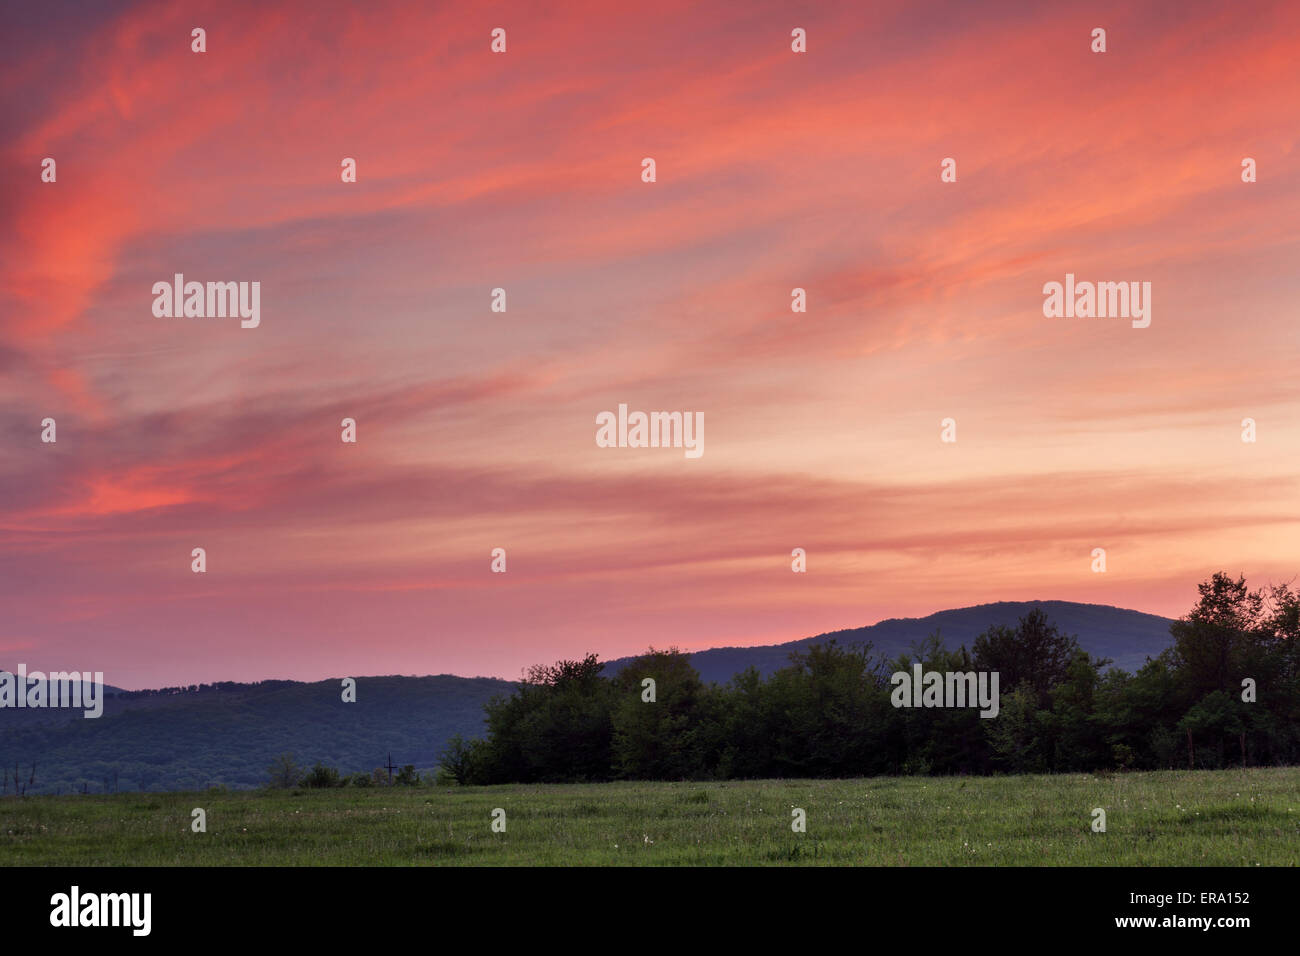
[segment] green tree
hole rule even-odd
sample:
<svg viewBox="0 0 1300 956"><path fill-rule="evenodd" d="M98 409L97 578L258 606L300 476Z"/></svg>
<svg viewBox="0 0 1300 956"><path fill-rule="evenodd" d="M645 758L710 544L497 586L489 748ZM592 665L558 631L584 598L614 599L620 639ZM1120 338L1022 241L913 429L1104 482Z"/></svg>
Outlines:
<svg viewBox="0 0 1300 956"><path fill-rule="evenodd" d="M1044 752L1042 718L1031 684L1023 683L1008 694L1000 694L1000 710L997 718L986 721L986 731L994 752L997 764L1013 773L1038 773L1047 770L1047 756Z"/></svg>
<svg viewBox="0 0 1300 956"><path fill-rule="evenodd" d="M303 769L297 764L293 754L289 753L283 753L276 757L273 763L267 770L270 777L270 786L274 788L286 789L298 786L303 776Z"/></svg>
<svg viewBox="0 0 1300 956"><path fill-rule="evenodd" d="M893 772L891 767L899 767L907 774L986 773L992 769L992 754L984 725L999 720L981 718L977 707L947 708L892 708L886 719L890 727L891 766L882 772ZM890 671L912 674L914 665L920 663L923 672L968 673L976 669L970 655L964 647L954 651L946 648L940 633L936 632L917 642L891 663Z"/></svg>
<svg viewBox="0 0 1300 956"><path fill-rule="evenodd" d="M482 782L484 753L488 745L484 740L467 740L457 733L448 741L439 756L439 766L458 784L469 784Z"/></svg>
<svg viewBox="0 0 1300 956"><path fill-rule="evenodd" d="M1197 764L1217 766L1235 762L1293 762L1300 759L1300 680L1297 676L1300 647L1300 597L1286 584L1252 592L1243 577L1234 578L1222 571L1198 586L1199 600L1190 612L1171 627L1181 715L1177 726L1187 751L1194 750ZM1255 701L1243 700L1245 685L1254 687Z"/></svg>
<svg viewBox="0 0 1300 956"><path fill-rule="evenodd" d="M301 779L301 785L310 788L333 788L341 785L339 771L335 768L327 766L318 761Z"/></svg>
<svg viewBox="0 0 1300 956"><path fill-rule="evenodd" d="M592 654L579 661L565 660L551 666L538 665L530 668L513 695L495 698L486 705L488 742L475 756L476 782L578 782L610 779L612 772L612 713L614 695L611 682L599 675L604 665Z"/></svg>
<svg viewBox="0 0 1300 956"><path fill-rule="evenodd" d="M1167 651L1150 660L1134 675L1118 670L1109 671L1097 686L1094 697L1094 728L1103 745L1110 748L1112 762L1122 762L1137 769L1169 769L1174 765L1179 744L1173 728L1179 713L1179 698L1176 686L1176 674L1171 665L1171 652Z"/></svg>
<svg viewBox="0 0 1300 956"><path fill-rule="evenodd" d="M1051 688L1069 679L1071 666L1076 660L1080 649L1075 636L1063 634L1051 623L1042 609L1035 607L1029 614L1019 619L1017 627L993 626L976 638L972 650L976 670L998 671L1002 692L1025 686L1031 689L1038 709L1049 707ZM1097 661L1094 666L1103 667L1109 661Z"/></svg>
<svg viewBox="0 0 1300 956"><path fill-rule="evenodd" d="M1084 770L1106 766L1115 755L1114 743L1108 744L1105 734L1099 731L1095 713L1096 699L1103 680L1089 655L1080 649L1069 667L1066 679L1053 687L1050 692L1050 711L1043 717L1048 736L1049 766L1054 771ZM1128 763L1134 756L1123 747L1119 752Z"/></svg>
<svg viewBox="0 0 1300 956"><path fill-rule="evenodd" d="M689 655L675 648L657 652L652 646L647 653L629 663L613 681L616 697L612 710L612 752L615 773L620 777L636 779L690 779L708 775L707 735L709 692L689 660Z"/></svg>
<svg viewBox="0 0 1300 956"><path fill-rule="evenodd" d="M1244 577L1235 580L1223 572L1216 572L1211 580L1198 585L1200 599L1190 612L1171 626L1175 664L1179 672L1180 682L1193 702L1214 691L1228 692L1239 689L1241 676L1251 662L1260 663L1262 656L1261 638L1267 644L1263 594L1248 590Z"/></svg>
<svg viewBox="0 0 1300 956"><path fill-rule="evenodd" d="M833 639L790 653L790 664L773 675L769 683L769 705L765 723L774 736L773 769L781 776L829 777L867 775L880 771L885 763L884 736L889 705L885 688L884 662L874 657L870 644L843 646Z"/></svg>
<svg viewBox="0 0 1300 956"><path fill-rule="evenodd" d="M1224 692L1216 690L1204 697L1188 710L1178 724L1178 728L1188 735L1189 753L1198 758L1189 762L1215 768L1224 766L1226 762L1225 738L1239 739L1244 732L1245 722L1239 709L1242 705ZM1202 745L1198 748L1195 741L1200 738ZM1245 756L1243 744L1242 757L1243 763Z"/></svg>

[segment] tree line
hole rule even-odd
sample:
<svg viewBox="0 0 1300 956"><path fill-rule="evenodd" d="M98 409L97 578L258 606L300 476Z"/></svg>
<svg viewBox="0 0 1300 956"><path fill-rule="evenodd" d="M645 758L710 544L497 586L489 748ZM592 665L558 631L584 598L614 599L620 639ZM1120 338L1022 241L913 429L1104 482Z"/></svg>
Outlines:
<svg viewBox="0 0 1300 956"><path fill-rule="evenodd" d="M486 738L453 738L439 759L444 772L463 784L602 781L616 779L705 779L1060 772L1300 763L1300 592L1285 584L1254 591L1222 571L1198 586L1200 598L1190 612L1171 625L1171 646L1133 673L1110 667L1111 661L1092 657L1036 608L1013 627L991 626L970 647L947 648L937 632L893 660L879 658L868 645L841 646L833 640L791 654L789 665L764 678L752 666L723 685L704 683L683 651L652 649L609 678L595 655L531 668L515 691L486 704ZM997 717L984 720L973 707L903 708L892 704L890 674L910 671L918 661L926 672L999 672L1000 704Z"/></svg>

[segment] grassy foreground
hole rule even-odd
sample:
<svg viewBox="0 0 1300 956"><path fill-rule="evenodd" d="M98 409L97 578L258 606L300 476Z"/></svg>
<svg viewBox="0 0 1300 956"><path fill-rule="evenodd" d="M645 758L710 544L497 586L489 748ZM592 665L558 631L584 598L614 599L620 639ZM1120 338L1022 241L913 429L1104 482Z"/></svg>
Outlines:
<svg viewBox="0 0 1300 956"><path fill-rule="evenodd" d="M859 865L1295 865L1300 854L1300 767L1243 770L971 778L904 778L678 783L385 788L261 792L143 793L0 799L0 862L10 865L740 865L767 864ZM191 833L191 811L198 806L207 812L207 833ZM1091 833L1092 809L1105 808L1107 833ZM791 832L792 809L807 811L806 833ZM491 832L493 809L506 811L506 833Z"/></svg>

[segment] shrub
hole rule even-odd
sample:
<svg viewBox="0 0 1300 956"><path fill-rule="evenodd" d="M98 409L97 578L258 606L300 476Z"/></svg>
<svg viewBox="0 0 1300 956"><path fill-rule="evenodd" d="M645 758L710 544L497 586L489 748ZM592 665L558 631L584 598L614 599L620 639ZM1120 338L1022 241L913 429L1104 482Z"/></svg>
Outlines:
<svg viewBox="0 0 1300 956"><path fill-rule="evenodd" d="M270 778L269 784L272 788L287 789L297 786L303 774L303 769L296 763L293 753L283 753L276 758L274 762L268 770Z"/></svg>
<svg viewBox="0 0 1300 956"><path fill-rule="evenodd" d="M440 766L435 773L434 782L434 786L455 786L459 784L457 777L444 766Z"/></svg>
<svg viewBox="0 0 1300 956"><path fill-rule="evenodd" d="M302 779L302 786L309 788L332 788L341 786L339 771L335 768L326 766L318 761L313 767Z"/></svg>

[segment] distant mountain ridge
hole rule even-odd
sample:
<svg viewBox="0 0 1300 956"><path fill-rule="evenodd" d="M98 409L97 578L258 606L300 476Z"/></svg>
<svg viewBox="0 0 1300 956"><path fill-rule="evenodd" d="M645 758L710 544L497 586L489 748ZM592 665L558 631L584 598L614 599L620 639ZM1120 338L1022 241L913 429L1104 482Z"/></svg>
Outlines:
<svg viewBox="0 0 1300 956"><path fill-rule="evenodd" d="M0 709L0 766L11 774L16 763L25 782L34 761L36 785L28 792L101 792L115 779L120 790L201 790L213 786L245 788L266 784L270 763L279 753L290 752L306 767L318 761L346 772L370 772L391 758L396 766L433 767L445 742L455 735L482 736L485 702L497 694L509 694L516 684L504 680L445 675L420 677L357 677L357 702L343 703L340 678L308 683L275 679L246 685L230 682L161 694L130 692L107 698L103 717L83 720L79 712Z"/></svg>
<svg viewBox="0 0 1300 956"><path fill-rule="evenodd" d="M777 645L715 648L692 653L691 662L705 681L723 683L752 663L765 676L789 663L789 653L834 637L842 645L871 642L876 655L892 659L915 643L938 630L948 648L972 647L975 637L993 625L1014 627L1020 618L1039 607L1062 632L1077 635L1081 647L1095 657L1111 658L1114 666L1134 673L1149 656L1155 656L1171 644L1169 628L1173 621L1160 616L1111 606L1049 600L1015 602L999 602L943 611L919 618L891 618L869 626L840 630ZM605 673L616 673L634 658L622 658L608 663Z"/></svg>
<svg viewBox="0 0 1300 956"><path fill-rule="evenodd" d="M371 771L391 757L395 764L430 769L451 736L481 736L484 731L484 704L495 695L510 693L516 682L490 678L443 675L420 677L357 677L357 703L342 703L340 679L308 683L272 679L250 684L228 682L152 691L107 692L103 717L89 721L70 711L0 709L0 768L19 766L25 781L33 761L37 763L35 792L102 791L115 777L121 790L193 790L218 785L240 788L265 784L270 763L279 753L292 752L304 766L319 761L346 773ZM790 652L832 637L844 644L872 641L876 654L890 659L938 629L947 647L971 646L976 635L994 625L1011 626L1037 606L1063 631L1078 636L1082 648L1131 672L1170 644L1169 618L1114 607L1057 601L999 602L939 612L922 618L889 619L867 627L840 630L778 645L718 648L692 653L691 661L706 681L724 683L751 663L766 675L787 664ZM633 658L608 661L605 674L615 674Z"/></svg>

